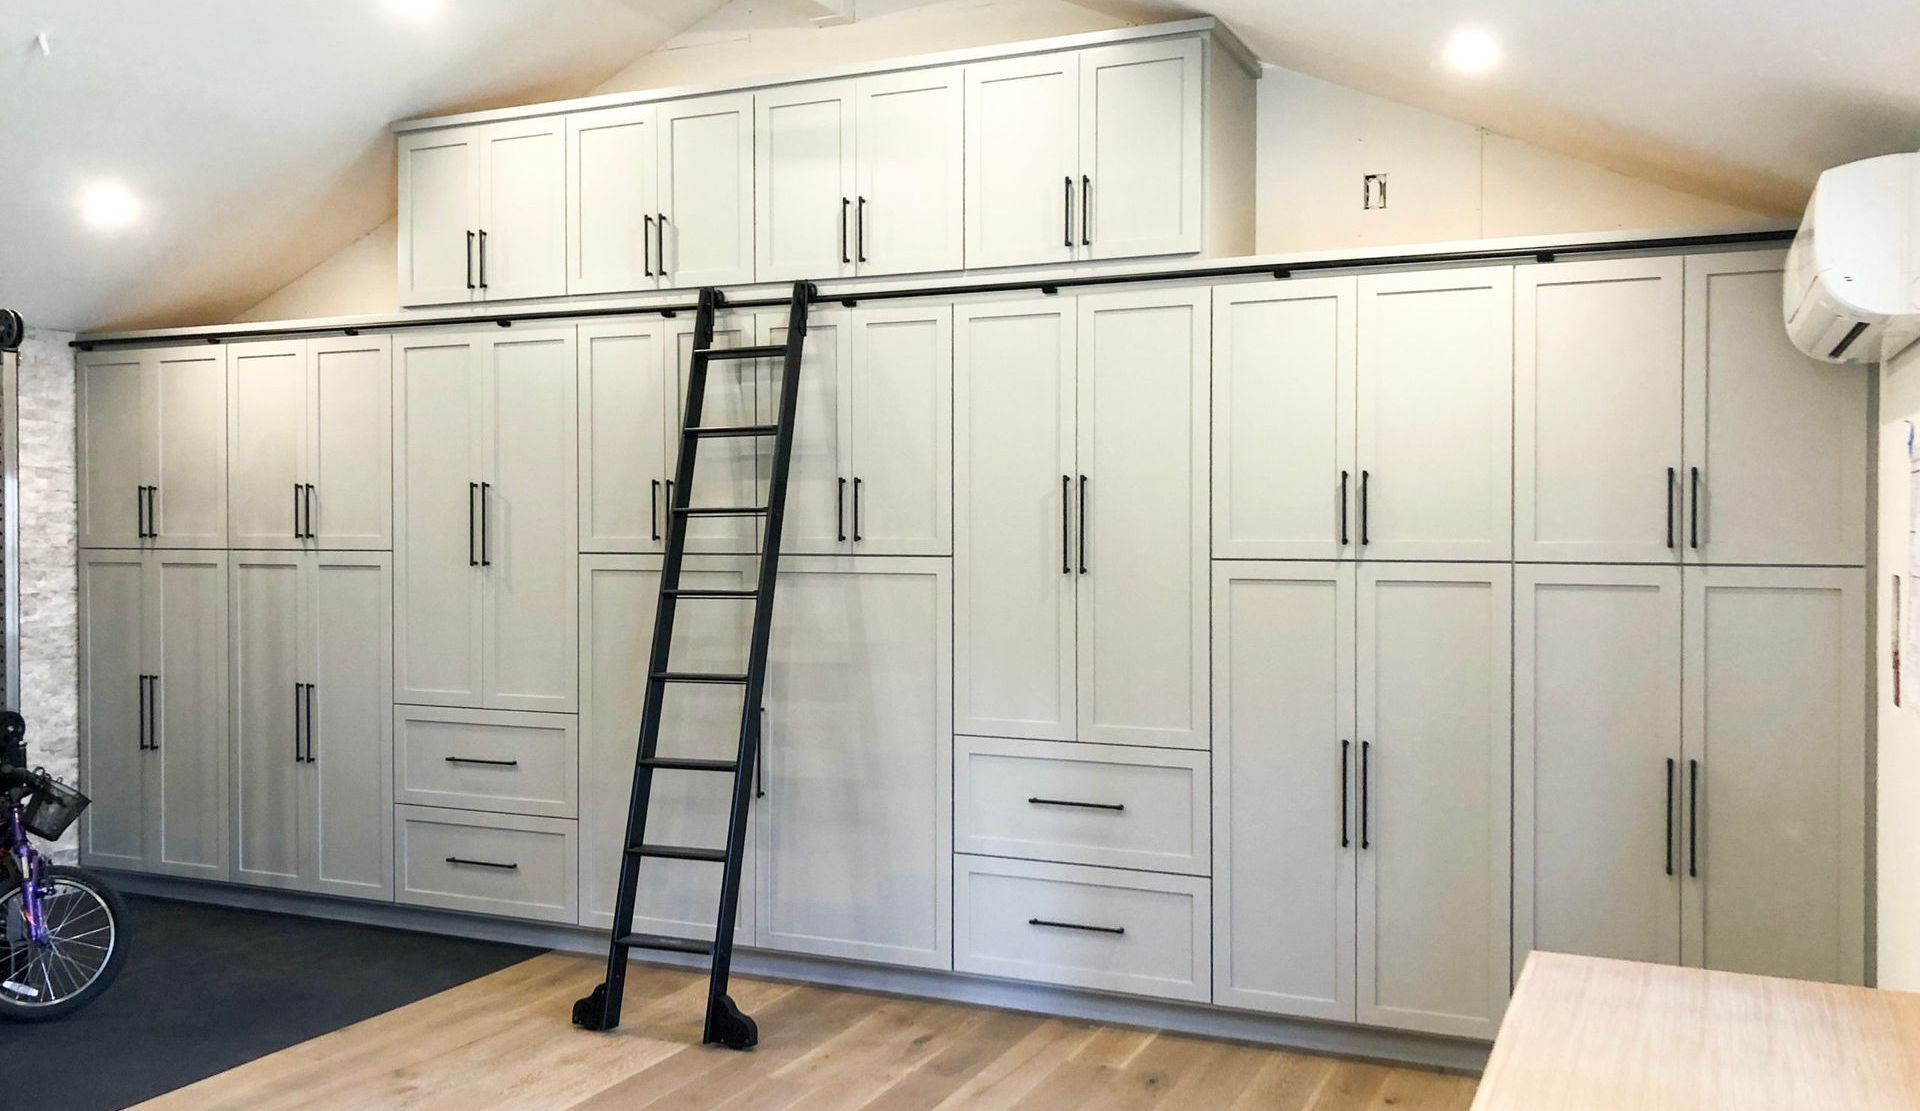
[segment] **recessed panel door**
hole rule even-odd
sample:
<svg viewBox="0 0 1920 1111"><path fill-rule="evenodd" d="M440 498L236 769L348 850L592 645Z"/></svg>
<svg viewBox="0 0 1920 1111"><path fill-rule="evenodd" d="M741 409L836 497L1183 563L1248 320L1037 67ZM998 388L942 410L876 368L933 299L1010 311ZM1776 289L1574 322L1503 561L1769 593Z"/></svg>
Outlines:
<svg viewBox="0 0 1920 1111"><path fill-rule="evenodd" d="M392 776L391 557L385 553L328 553L307 556L309 610L305 624L307 682L311 684L305 721L308 755L303 860L306 887L323 893L371 899L389 898L392 890Z"/></svg>
<svg viewBox="0 0 1920 1111"><path fill-rule="evenodd" d="M308 353L304 341L237 343L229 348L229 387L231 398L226 431L230 450L229 536L232 547L252 549L298 549L303 545L308 453Z"/></svg>
<svg viewBox="0 0 1920 1111"><path fill-rule="evenodd" d="M1064 52L974 64L966 66L966 264L971 268L1072 261L1077 255L1081 222L1079 136L1079 54Z"/></svg>
<svg viewBox="0 0 1920 1111"><path fill-rule="evenodd" d="M233 811L234 879L284 888L300 885L304 826L310 805L305 801L306 777L303 619L308 610L301 554L255 551L232 554L230 612L233 679Z"/></svg>
<svg viewBox="0 0 1920 1111"><path fill-rule="evenodd" d="M479 209L480 145L478 128L457 128L405 134L398 138L399 227L398 231L399 297L402 306L464 303L475 299L477 288L475 270Z"/></svg>
<svg viewBox="0 0 1920 1111"><path fill-rule="evenodd" d="M855 205L855 259L862 275L957 270L963 265L963 95L961 66L915 70L861 79L857 85L858 166Z"/></svg>
<svg viewBox="0 0 1920 1111"><path fill-rule="evenodd" d="M493 123L481 129L480 229L483 237L477 246L478 299L489 300L558 296L567 293L566 139L563 121L553 116Z"/></svg>
<svg viewBox="0 0 1920 1111"><path fill-rule="evenodd" d="M848 310L834 308L810 311L804 345L781 548L784 553L834 554L852 551L853 475L850 434L852 329ZM755 391L759 423L776 424L779 418L784 362L778 357L757 362L762 375ZM785 312L758 313L759 344L785 344L789 335ZM773 439L761 437L756 444L761 490L771 478ZM706 441L701 447L702 457L725 441Z"/></svg>
<svg viewBox="0 0 1920 1111"><path fill-rule="evenodd" d="M1099 259L1196 252L1202 249L1202 176L1203 80L1202 45L1198 38L1116 45L1087 50L1080 54L1081 250L1083 257Z"/></svg>
<svg viewBox="0 0 1920 1111"><path fill-rule="evenodd" d="M659 210L665 221L656 231L656 271L664 287L687 288L750 282L754 279L754 115L752 94L741 93L664 103L658 107L659 147Z"/></svg>
<svg viewBox="0 0 1920 1111"><path fill-rule="evenodd" d="M566 119L568 248L567 292L574 295L653 289L657 286L659 269L654 222L660 208L656 197L658 142L655 105L645 104L576 113Z"/></svg>
<svg viewBox="0 0 1920 1111"><path fill-rule="evenodd" d="M593 552L643 552L663 550L667 524L665 484L671 476L669 436L677 434L676 389L666 370L665 326L657 322L632 320L580 326L578 339L579 467L579 525L581 550Z"/></svg>
<svg viewBox="0 0 1920 1111"><path fill-rule="evenodd" d="M150 669L155 676L152 715L152 761L147 781L150 867L163 873L215 880L229 879L229 693L227 556L226 552L161 552L149 558L149 618L146 629Z"/></svg>
<svg viewBox="0 0 1920 1111"><path fill-rule="evenodd" d="M851 349L848 473L853 477L852 550L858 554L942 555L951 554L952 426L952 329L950 308L916 306L854 310Z"/></svg>
<svg viewBox="0 0 1920 1111"><path fill-rule="evenodd" d="M397 527L395 561L395 698L405 704L482 706L482 595L484 582L479 553L479 484L482 479L483 408L478 349L487 340L466 334L411 337L396 343L394 374L395 450L394 515Z"/></svg>
<svg viewBox="0 0 1920 1111"><path fill-rule="evenodd" d="M855 274L854 243L855 151L855 85L851 81L802 85L759 92L755 94L757 279L761 281L815 280Z"/></svg>
<svg viewBox="0 0 1920 1111"><path fill-rule="evenodd" d="M143 869L149 860L145 815L145 782L150 764L144 623L146 582L142 555L136 551L81 551L77 583L81 621L79 644L81 785L93 803L83 814L81 850L84 864L111 868Z"/></svg>
<svg viewBox="0 0 1920 1111"><path fill-rule="evenodd" d="M157 487L150 495L149 528L160 548L219 549L227 543L227 347L202 345L149 352L148 403L153 428L148 481Z"/></svg>

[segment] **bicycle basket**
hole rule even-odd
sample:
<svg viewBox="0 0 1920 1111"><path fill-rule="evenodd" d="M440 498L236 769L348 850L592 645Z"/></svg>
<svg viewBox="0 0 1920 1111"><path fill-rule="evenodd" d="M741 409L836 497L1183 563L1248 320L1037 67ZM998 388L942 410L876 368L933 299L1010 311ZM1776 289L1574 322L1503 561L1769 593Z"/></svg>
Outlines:
<svg viewBox="0 0 1920 1111"><path fill-rule="evenodd" d="M22 823L31 834L49 840L55 840L62 836L90 803L89 799L77 790L48 776L42 775L22 804Z"/></svg>

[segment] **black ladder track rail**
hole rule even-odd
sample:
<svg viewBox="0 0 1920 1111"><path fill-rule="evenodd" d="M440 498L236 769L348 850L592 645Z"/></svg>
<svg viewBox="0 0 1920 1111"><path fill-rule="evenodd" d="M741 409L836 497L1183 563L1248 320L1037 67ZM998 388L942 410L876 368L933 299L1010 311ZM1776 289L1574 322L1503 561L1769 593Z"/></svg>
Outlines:
<svg viewBox="0 0 1920 1111"><path fill-rule="evenodd" d="M605 982L574 1005L574 1024L607 1031L619 1024L629 954L635 948L711 956L711 971L703 1040L742 1050L757 1044L757 1026L735 1006L728 992L747 818L759 752L762 703L809 304L818 297L813 284L802 281L792 287L785 346L721 349L713 348L714 315L724 302L718 289L702 289L698 302L679 457L669 499L668 527L625 840ZM633 932L640 862L647 859L674 859L721 863L722 875L713 942ZM652 844L645 839L653 776L659 770L732 774L734 779L726 845L720 849ZM669 684L741 685L744 694L735 760L663 757L658 754L664 696ZM677 606L680 599L752 599L754 610L745 674L673 671L669 663ZM753 590L696 590L680 588L689 519L713 516L765 517L758 581ZM774 459L764 507L693 507L689 502L699 445L706 439L772 435ZM705 428L701 424L709 365L713 359L767 358L777 355L783 359L779 413L775 424Z"/></svg>

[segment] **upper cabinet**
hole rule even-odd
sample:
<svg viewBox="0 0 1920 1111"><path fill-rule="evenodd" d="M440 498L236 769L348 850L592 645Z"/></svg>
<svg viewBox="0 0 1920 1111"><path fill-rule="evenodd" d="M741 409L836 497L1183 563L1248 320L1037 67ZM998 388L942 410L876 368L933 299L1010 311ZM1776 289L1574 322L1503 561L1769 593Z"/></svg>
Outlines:
<svg viewBox="0 0 1920 1111"><path fill-rule="evenodd" d="M80 545L91 548L222 548L227 537L227 348L202 344L186 347L87 353L77 363Z"/></svg>
<svg viewBox="0 0 1920 1111"><path fill-rule="evenodd" d="M399 292L401 305L413 306L544 297L566 293L565 121L554 116L402 135L399 144Z"/></svg>

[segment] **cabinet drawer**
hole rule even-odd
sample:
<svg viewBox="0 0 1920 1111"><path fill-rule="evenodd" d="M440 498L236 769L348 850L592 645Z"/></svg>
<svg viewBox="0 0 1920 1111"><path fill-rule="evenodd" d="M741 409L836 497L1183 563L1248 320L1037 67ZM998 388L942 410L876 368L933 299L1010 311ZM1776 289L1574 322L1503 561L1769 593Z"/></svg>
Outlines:
<svg viewBox="0 0 1920 1111"><path fill-rule="evenodd" d="M561 819L482 814L408 806L395 807L396 884L397 902L446 909L572 923L577 911L577 838L575 822Z"/></svg>
<svg viewBox="0 0 1920 1111"><path fill-rule="evenodd" d="M956 856L955 967L957 971L1191 1001L1210 999L1209 881L1203 878L1046 863Z"/></svg>
<svg viewBox="0 0 1920 1111"><path fill-rule="evenodd" d="M396 803L568 818L577 816L577 719L571 715L404 706L395 709L394 746Z"/></svg>
<svg viewBox="0 0 1920 1111"><path fill-rule="evenodd" d="M1209 874L1209 757L1206 753L1116 746L959 737L957 753L955 819L956 850L970 853L1203 875Z"/></svg>

